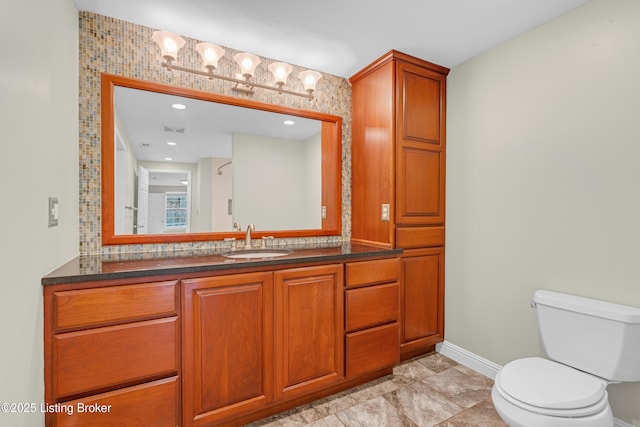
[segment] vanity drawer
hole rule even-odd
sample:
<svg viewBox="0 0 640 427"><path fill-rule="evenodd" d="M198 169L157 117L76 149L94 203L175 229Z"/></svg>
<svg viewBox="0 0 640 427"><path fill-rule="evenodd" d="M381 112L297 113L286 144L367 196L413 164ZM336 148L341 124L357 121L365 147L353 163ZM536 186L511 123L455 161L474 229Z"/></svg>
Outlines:
<svg viewBox="0 0 640 427"><path fill-rule="evenodd" d="M148 283L54 292L53 299L54 329L59 330L87 327L93 327L108 324L127 322L155 317L176 315L178 311L178 290L177 281Z"/></svg>
<svg viewBox="0 0 640 427"><path fill-rule="evenodd" d="M166 318L55 335L53 339L53 370L54 398L58 399L96 391L104 391L120 386L133 384L164 376L175 375L178 371L178 317Z"/></svg>
<svg viewBox="0 0 640 427"><path fill-rule="evenodd" d="M179 385L178 376L173 377L94 396L73 401L64 402L60 404L60 411L55 412L55 427L86 427L99 425L104 426L137 427L141 425L159 427L174 427L180 424L179 397ZM85 408L99 408L101 412L90 412Z"/></svg>
<svg viewBox="0 0 640 427"><path fill-rule="evenodd" d="M444 227L440 226L441 227L400 227L396 229L396 246L402 248L416 248L425 247L444 246L445 240L444 231Z"/></svg>
<svg viewBox="0 0 640 427"><path fill-rule="evenodd" d="M347 287L352 287L363 286L373 284L397 281L400 274L400 260L396 258L385 259L357 262L346 264L346 283Z"/></svg>
<svg viewBox="0 0 640 427"><path fill-rule="evenodd" d="M399 326L397 322L373 328L358 332L347 334L346 339L346 374L348 378L375 371L392 366L400 361Z"/></svg>
<svg viewBox="0 0 640 427"><path fill-rule="evenodd" d="M346 318L345 327L347 331L352 331L391 322L397 321L399 317L399 282L347 290L346 293Z"/></svg>

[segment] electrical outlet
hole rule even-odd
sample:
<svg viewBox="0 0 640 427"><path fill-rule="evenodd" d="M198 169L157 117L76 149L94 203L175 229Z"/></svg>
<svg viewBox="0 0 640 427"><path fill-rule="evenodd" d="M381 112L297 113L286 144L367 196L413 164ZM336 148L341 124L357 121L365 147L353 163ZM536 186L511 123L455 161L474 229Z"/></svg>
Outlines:
<svg viewBox="0 0 640 427"><path fill-rule="evenodd" d="M321 209L321 217L322 219L326 219L327 215L327 211L326 206L322 206Z"/></svg>
<svg viewBox="0 0 640 427"><path fill-rule="evenodd" d="M381 220L384 221L390 221L390 205L388 204L382 204L381 207Z"/></svg>
<svg viewBox="0 0 640 427"><path fill-rule="evenodd" d="M59 211L58 206L58 198L54 197L49 197L48 202L48 226L53 227L58 225L58 215Z"/></svg>

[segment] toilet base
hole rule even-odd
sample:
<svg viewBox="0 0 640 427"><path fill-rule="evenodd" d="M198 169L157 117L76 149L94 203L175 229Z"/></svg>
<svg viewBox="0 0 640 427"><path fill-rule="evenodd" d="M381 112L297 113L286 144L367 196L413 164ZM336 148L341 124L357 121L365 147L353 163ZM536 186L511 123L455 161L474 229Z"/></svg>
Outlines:
<svg viewBox="0 0 640 427"><path fill-rule="evenodd" d="M496 410L505 423L512 427L612 427L614 424L613 414L609 405L602 411L592 415L584 417L571 418L559 417L537 414L515 406L503 398L494 386L491 394L494 406Z"/></svg>

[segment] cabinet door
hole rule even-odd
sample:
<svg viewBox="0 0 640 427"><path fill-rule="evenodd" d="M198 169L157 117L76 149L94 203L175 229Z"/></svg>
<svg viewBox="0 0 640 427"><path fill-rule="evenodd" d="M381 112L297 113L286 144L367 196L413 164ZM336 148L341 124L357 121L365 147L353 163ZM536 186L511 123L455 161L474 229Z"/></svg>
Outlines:
<svg viewBox="0 0 640 427"><path fill-rule="evenodd" d="M219 421L231 416L263 407L272 399L273 382L272 369L273 341L272 272L252 273L187 280L183 281L183 410L185 426L202 425Z"/></svg>
<svg viewBox="0 0 640 427"><path fill-rule="evenodd" d="M396 135L396 224L401 225L431 225L444 223L445 161L445 77L441 74L430 71L417 66L399 61L397 65L397 97L398 101Z"/></svg>
<svg viewBox="0 0 640 427"><path fill-rule="evenodd" d="M343 377L344 368L343 319L343 277L341 264L285 270L275 273L275 307L276 398L290 398L302 395L340 381Z"/></svg>
<svg viewBox="0 0 640 427"><path fill-rule="evenodd" d="M412 352L419 352L432 345L444 339L443 293L444 289L444 248L430 248L405 251L402 258L403 266L403 286L401 290L401 309L402 313L401 332L401 352L403 356Z"/></svg>

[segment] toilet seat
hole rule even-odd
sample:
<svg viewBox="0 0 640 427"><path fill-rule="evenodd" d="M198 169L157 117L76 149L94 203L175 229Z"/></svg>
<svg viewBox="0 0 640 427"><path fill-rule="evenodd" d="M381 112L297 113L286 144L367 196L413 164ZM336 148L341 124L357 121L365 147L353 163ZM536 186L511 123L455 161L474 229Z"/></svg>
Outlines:
<svg viewBox="0 0 640 427"><path fill-rule="evenodd" d="M609 406L605 382L601 379L556 362L536 357L515 360L504 366L497 375L495 379L495 388L505 400L518 407L537 414L568 418L589 416L604 410Z"/></svg>

